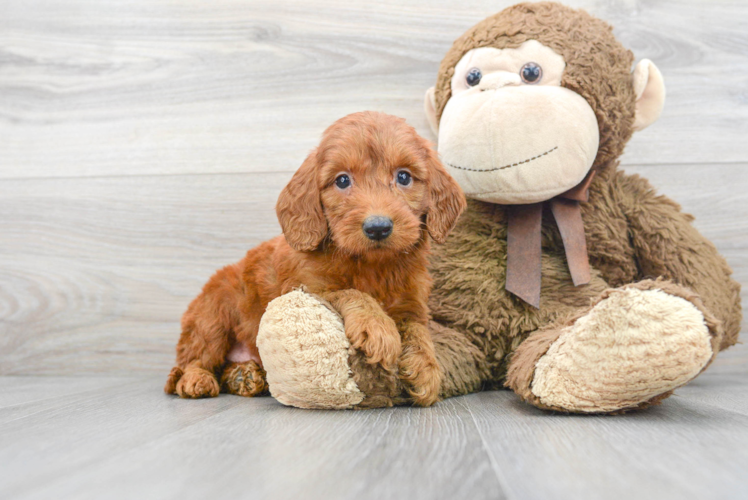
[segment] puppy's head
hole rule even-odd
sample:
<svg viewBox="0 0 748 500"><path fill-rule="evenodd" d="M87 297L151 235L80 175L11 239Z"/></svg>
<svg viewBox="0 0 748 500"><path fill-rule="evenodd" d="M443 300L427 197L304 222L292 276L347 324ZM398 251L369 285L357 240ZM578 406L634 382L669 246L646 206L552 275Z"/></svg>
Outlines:
<svg viewBox="0 0 748 500"><path fill-rule="evenodd" d="M465 206L465 198L458 185L445 170L428 143L400 118L376 112L362 112L347 116L337 121L325 131L320 146L310 154L279 197L276 209L286 239L293 248L302 251L315 250L328 235L337 248L351 255L396 253L414 246L422 237L422 225L424 221L429 234L438 242L443 242Z"/></svg>

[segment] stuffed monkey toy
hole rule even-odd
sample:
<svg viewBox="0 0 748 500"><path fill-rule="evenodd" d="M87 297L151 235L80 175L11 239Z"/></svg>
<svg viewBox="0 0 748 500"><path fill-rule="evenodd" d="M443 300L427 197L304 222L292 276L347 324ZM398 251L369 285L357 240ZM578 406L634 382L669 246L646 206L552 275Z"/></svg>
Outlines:
<svg viewBox="0 0 748 500"><path fill-rule="evenodd" d="M632 133L654 123L663 108L665 91L661 74L650 60L634 63L633 55L614 38L611 26L585 12L550 3L517 4L478 23L455 41L441 63L435 86L426 93L425 106L442 161L469 198L468 208L444 245L433 246L430 329L443 377L441 398L507 386L528 403L547 410L582 413L611 413L646 407L659 402L704 371L719 351L736 343L741 323L740 287L712 243L700 235L676 203L656 193L647 180L618 170L619 158ZM408 399L395 375L367 363L346 341L339 315L314 297L297 290L272 302L263 317L258 343L272 394L283 403L300 407L347 408L408 404Z"/></svg>

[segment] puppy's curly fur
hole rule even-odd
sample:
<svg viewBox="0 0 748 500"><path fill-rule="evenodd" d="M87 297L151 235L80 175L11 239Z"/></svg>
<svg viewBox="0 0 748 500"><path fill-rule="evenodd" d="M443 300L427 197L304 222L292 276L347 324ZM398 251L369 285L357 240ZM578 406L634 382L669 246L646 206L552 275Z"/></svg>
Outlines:
<svg viewBox="0 0 748 500"><path fill-rule="evenodd" d="M329 301L342 315L350 343L365 354L368 361L398 372L415 404L427 406L437 401L441 377L427 325L429 313L426 305L432 281L426 268L430 237L442 243L466 205L463 193L443 167L429 144L401 119L380 113L362 112L342 118L327 129L318 148L312 151L280 196L276 208L284 234L251 249L241 261L217 271L182 317L182 333L177 346L177 365L169 376L164 391L186 398L213 397L221 390L246 396L262 394L267 387L255 341L261 317L271 300L299 286ZM392 219L392 231L385 239L370 239L363 229L364 220L373 215ZM242 366L231 353L243 350L247 352ZM351 183L335 181L346 174Z"/></svg>

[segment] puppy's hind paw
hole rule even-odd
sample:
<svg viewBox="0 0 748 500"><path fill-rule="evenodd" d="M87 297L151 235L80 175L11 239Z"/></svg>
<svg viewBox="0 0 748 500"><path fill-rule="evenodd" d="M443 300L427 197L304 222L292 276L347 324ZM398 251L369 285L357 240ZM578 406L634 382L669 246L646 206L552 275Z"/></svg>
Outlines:
<svg viewBox="0 0 748 500"><path fill-rule="evenodd" d="M176 384L176 393L182 398L191 398L214 397L218 396L219 392L219 385L215 376L210 372L202 368L188 367L184 372L182 376Z"/></svg>
<svg viewBox="0 0 748 500"><path fill-rule="evenodd" d="M227 393L245 397L252 397L267 394L268 388L266 380L266 372L254 361L249 361L245 363L232 363L225 368L221 377L221 387L223 391Z"/></svg>
<svg viewBox="0 0 748 500"><path fill-rule="evenodd" d="M175 365L172 369L167 378L164 388L164 392L167 394L176 394L176 387L183 374L183 370Z"/></svg>

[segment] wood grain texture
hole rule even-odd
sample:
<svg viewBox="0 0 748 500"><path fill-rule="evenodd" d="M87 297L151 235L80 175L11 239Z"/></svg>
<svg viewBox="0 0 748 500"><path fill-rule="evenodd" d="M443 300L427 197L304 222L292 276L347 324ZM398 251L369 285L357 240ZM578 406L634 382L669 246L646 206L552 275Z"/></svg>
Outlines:
<svg viewBox="0 0 748 500"><path fill-rule="evenodd" d="M124 2L5 0L0 6L0 178L39 177L293 171L329 123L350 112L371 108L403 116L426 136L430 135L422 109L423 92L434 83L438 63L451 42L472 24L514 2L509 1L469 0L456 5L446 0L359 2L332 0L214 1L209 7L197 0L128 0ZM623 162L630 164L661 163L716 163L747 160L748 154L748 35L744 2L726 0L672 0L653 2L626 0L574 0L566 3L584 8L613 24L620 39L640 58L652 58L662 70L668 87L668 101L661 121L633 138Z"/></svg>
<svg viewBox="0 0 748 500"><path fill-rule="evenodd" d="M4 241L0 253L0 320L4 334L0 336L0 374L71 374L93 372L165 371L172 362L182 312L215 270L240 259L249 248L280 232L274 211L275 197L291 174L210 175L6 180L0 184L0 215L0 232Z"/></svg>
<svg viewBox="0 0 748 500"><path fill-rule="evenodd" d="M66 398L76 394L93 390L109 389L114 386L128 382L132 378L114 377L78 377L70 376L36 377L24 376L20 377L12 376L0 376L0 408L15 407L54 398ZM15 410L5 410L11 413Z"/></svg>
<svg viewBox="0 0 748 500"><path fill-rule="evenodd" d="M746 486L745 470L748 465L748 434L745 430L748 416L687 398L673 398L662 405L637 414L593 417L586 416L551 415L519 402L511 392L478 393L470 405L476 423L493 459L511 481L506 491L510 498L564 498L587 499L612 498L620 499L641 498L668 499L743 498Z"/></svg>
<svg viewBox="0 0 748 500"><path fill-rule="evenodd" d="M458 13L451 2L253 2L216 1L208 8L196 1L52 2L9 0L0 5L0 311L0 374L161 373L171 364L180 315L213 271L240 258L246 250L279 232L273 208L277 194L330 121L359 109L378 109L406 116L422 133L428 134L421 108L423 90L432 83L439 60L453 39L476 21L506 5L484 1L464 2ZM668 105L661 121L635 137L624 157L625 169L642 174L697 216L697 225L727 257L740 283L748 283L748 223L746 143L746 106L740 83L748 77L744 4L736 2L599 2L571 1L614 23L619 37L642 57L656 59L669 83Z"/></svg>
<svg viewBox="0 0 748 500"><path fill-rule="evenodd" d="M228 174L94 177L90 178L5 179L0 185L0 320L0 374L58 374L103 373L127 375L133 372L166 373L173 361L181 314L214 271L241 258L248 249L280 232L273 208L277 194L289 179L291 173L263 174ZM647 177L697 217L696 226L719 247L735 270L735 277L742 283L748 283L748 193L731 186L748 186L748 164L718 164L714 165L663 165L626 168Z"/></svg>
<svg viewBox="0 0 748 500"><path fill-rule="evenodd" d="M643 412L618 416L574 416L545 413L522 403L511 391L487 392L446 400L431 408L401 408L360 411L305 411L284 407L269 397L252 399L223 395L215 399L187 401L159 393L160 379L142 378L107 386L98 379L78 379L90 390L0 409L0 497L18 499L222 498L275 499L318 498L341 499L398 498L429 499L482 498L507 499L742 499L748 486L748 422L746 385L715 369L658 407ZM13 377L19 390L35 387L40 377Z"/></svg>
<svg viewBox="0 0 748 500"><path fill-rule="evenodd" d="M460 405L448 402L430 409L407 409L348 412L303 411L284 407L270 397L250 399L224 395L210 400L188 401L165 395L158 390L159 381L151 378L121 386L45 403L47 411L42 411L39 404L24 405L35 409L25 417L4 422L0 430L0 465L0 497L29 498L270 498L433 498L436 493L443 498L502 499L502 492L472 421ZM0 409L0 423L5 411Z"/></svg>

